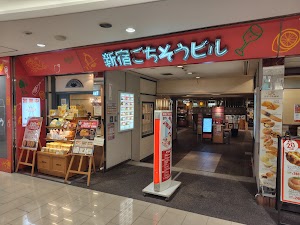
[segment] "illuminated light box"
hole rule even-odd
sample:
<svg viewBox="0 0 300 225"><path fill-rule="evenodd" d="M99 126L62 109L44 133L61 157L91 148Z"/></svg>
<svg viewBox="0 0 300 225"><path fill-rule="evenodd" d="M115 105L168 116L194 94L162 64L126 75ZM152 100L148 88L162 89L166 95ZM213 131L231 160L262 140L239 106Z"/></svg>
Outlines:
<svg viewBox="0 0 300 225"><path fill-rule="evenodd" d="M22 100L22 127L26 127L26 126L28 122L29 118L34 117L40 117L41 115L41 109L40 102L40 98L31 98L23 97Z"/></svg>
<svg viewBox="0 0 300 225"><path fill-rule="evenodd" d="M123 92L119 92L119 131L121 132L130 130L134 129L134 94L132 93Z"/></svg>

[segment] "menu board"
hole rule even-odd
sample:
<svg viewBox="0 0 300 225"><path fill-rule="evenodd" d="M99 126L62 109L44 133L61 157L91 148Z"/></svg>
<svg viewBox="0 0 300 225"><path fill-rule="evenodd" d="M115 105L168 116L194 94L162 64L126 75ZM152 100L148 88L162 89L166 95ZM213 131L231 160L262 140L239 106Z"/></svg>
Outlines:
<svg viewBox="0 0 300 225"><path fill-rule="evenodd" d="M119 101L120 118L119 121L119 130L120 132L130 130L134 128L134 95L135 94L131 93L120 92Z"/></svg>
<svg viewBox="0 0 300 225"><path fill-rule="evenodd" d="M275 189L276 187L277 156L278 146L278 136L282 136L282 104L283 90L261 90L261 102L260 139L260 179L261 185L270 188Z"/></svg>
<svg viewBox="0 0 300 225"><path fill-rule="evenodd" d="M26 149L33 150L37 150L40 134L43 118L41 117L31 117L28 121L24 134L21 148Z"/></svg>
<svg viewBox="0 0 300 225"><path fill-rule="evenodd" d="M22 127L24 127L27 125L28 121L29 118L34 117L39 117L41 116L40 103L40 98L33 98L23 97L22 100Z"/></svg>
<svg viewBox="0 0 300 225"><path fill-rule="evenodd" d="M282 202L300 205L300 147L300 140L281 140L281 169L280 167L281 174L281 189L280 198Z"/></svg>
<svg viewBox="0 0 300 225"><path fill-rule="evenodd" d="M98 126L98 120L79 120L77 125L75 137L74 144L72 151L73 155L74 154L93 155L94 147L94 140L96 132L96 130Z"/></svg>
<svg viewBox="0 0 300 225"><path fill-rule="evenodd" d="M212 131L212 118L203 118L203 133L211 133Z"/></svg>

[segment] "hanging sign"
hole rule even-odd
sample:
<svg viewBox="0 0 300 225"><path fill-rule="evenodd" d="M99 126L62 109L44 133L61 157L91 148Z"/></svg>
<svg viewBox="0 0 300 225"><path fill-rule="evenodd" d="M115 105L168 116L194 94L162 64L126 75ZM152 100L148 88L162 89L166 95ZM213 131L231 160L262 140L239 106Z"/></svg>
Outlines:
<svg viewBox="0 0 300 225"><path fill-rule="evenodd" d="M33 150L37 150L40 134L43 118L41 117L31 117L28 121L27 125L26 126L24 134L21 148L24 149Z"/></svg>
<svg viewBox="0 0 300 225"><path fill-rule="evenodd" d="M294 140L286 140L282 139L281 144L281 165L280 169L281 173L281 184L280 182L281 188L280 199L282 202L300 205L300 147L300 139Z"/></svg>

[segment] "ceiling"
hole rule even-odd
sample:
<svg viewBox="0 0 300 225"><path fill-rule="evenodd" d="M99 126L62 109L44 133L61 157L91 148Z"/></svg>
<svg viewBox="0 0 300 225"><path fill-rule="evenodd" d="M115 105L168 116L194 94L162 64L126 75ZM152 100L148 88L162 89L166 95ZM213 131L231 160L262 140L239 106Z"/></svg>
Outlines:
<svg viewBox="0 0 300 225"><path fill-rule="evenodd" d="M0 56L7 56L27 54L95 44L113 42L163 34L171 33L214 26L293 14L300 12L300 7L299 0L255 0L249 1L231 0L227 0L226 3L221 5L219 0L160 0L156 1L146 0L84 0L25 0L1 0L0 17ZM107 22L112 24L112 28L108 29L98 27L100 23ZM59 41L54 38L55 35L62 35L68 38L64 41ZM130 26L136 29L136 33L128 33L124 30ZM46 44L44 48L37 47L38 43Z"/></svg>
<svg viewBox="0 0 300 225"><path fill-rule="evenodd" d="M184 65L181 69L175 66L171 66L150 68L137 69L131 70L133 71L147 76L158 80L171 79L193 79L197 77L204 78L214 78L242 76L246 75L249 76L254 76L257 68L259 60L250 60L246 61L234 61L222 62L210 63L196 64ZM164 74L173 74L171 75L162 75ZM187 74L191 72L193 74Z"/></svg>

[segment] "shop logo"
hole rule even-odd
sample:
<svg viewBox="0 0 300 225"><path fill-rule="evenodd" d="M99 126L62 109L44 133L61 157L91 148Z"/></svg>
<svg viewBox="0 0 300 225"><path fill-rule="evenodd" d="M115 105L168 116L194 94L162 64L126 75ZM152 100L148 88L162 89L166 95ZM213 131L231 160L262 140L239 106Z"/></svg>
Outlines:
<svg viewBox="0 0 300 225"><path fill-rule="evenodd" d="M66 88L82 88L84 87L81 81L77 79L72 79L69 81L68 82L66 85Z"/></svg>

